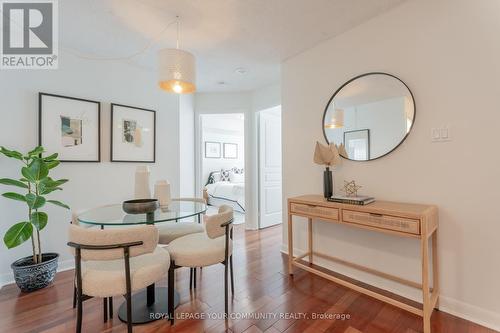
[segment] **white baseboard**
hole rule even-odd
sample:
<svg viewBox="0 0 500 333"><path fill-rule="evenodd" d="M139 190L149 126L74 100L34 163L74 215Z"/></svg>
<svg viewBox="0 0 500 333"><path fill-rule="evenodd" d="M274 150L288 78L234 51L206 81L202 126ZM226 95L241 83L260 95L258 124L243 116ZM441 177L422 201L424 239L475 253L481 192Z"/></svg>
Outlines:
<svg viewBox="0 0 500 333"><path fill-rule="evenodd" d="M500 332L500 314L495 312L466 303L447 296L440 295L439 300L439 310L470 321L486 327ZM294 256L299 256L304 254L307 252L301 249L293 248ZM288 248L282 243L281 252L288 255ZM369 281L359 280L363 283L373 284ZM303 259L307 262L307 257Z"/></svg>
<svg viewBox="0 0 500 333"><path fill-rule="evenodd" d="M6 285L10 284L15 283L13 274L14 273L10 272L9 273L5 273L0 275L0 288L1 288ZM57 272L60 272L72 269L74 268L74 259L68 259L70 260L59 261L58 266Z"/></svg>

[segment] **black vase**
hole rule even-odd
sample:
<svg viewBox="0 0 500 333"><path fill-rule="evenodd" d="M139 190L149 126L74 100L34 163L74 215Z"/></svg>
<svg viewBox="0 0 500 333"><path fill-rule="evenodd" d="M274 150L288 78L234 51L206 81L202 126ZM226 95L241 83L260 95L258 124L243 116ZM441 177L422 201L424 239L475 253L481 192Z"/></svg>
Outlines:
<svg viewBox="0 0 500 333"><path fill-rule="evenodd" d="M324 197L327 198L331 197L333 194L333 184L332 171L331 171L328 166L324 172Z"/></svg>

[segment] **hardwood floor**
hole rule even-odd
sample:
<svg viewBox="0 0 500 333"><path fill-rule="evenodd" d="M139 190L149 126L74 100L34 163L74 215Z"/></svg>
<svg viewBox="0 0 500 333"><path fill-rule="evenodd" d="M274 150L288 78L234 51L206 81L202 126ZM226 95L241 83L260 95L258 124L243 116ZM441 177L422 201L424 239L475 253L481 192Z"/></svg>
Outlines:
<svg viewBox="0 0 500 333"><path fill-rule="evenodd" d="M198 288L191 293L189 289L189 269L176 270L176 286L181 295L181 304L175 312L179 315L192 318L177 319L173 328L164 319L145 325L134 326L134 332L265 332L269 333L284 332L305 332L309 333L326 332L357 333L401 332L410 333L423 331L420 318L407 312L355 292L311 274L298 270L292 280L287 274L286 257L280 253L281 241L281 227L274 227L259 231L244 231L243 226L236 226L234 247L235 293L230 309L237 317L226 322L216 315L224 312L223 265L204 268L198 276ZM6 286L0 290L0 332L74 332L76 312L72 307L72 296L73 270L57 274L54 284L44 289L30 294L21 294L15 285ZM127 327L117 317L117 311L124 298L114 297L114 318L103 324L102 299L91 299L84 302L83 332L125 332ZM466 333L494 331L437 310L432 317L432 332ZM332 319L327 316L350 315L349 319ZM252 313L255 318L244 318L240 315ZM313 315L323 317L313 320Z"/></svg>

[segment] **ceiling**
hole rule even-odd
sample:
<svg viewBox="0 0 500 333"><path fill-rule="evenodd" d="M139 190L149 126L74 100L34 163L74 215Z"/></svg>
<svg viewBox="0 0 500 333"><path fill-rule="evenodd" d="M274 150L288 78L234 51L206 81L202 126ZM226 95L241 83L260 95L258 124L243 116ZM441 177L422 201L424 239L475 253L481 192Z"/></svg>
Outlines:
<svg viewBox="0 0 500 333"><path fill-rule="evenodd" d="M335 36L400 4L403 0L116 0L60 0L60 43L62 48L69 52L91 58L128 58L123 60L154 72L157 67L157 50L167 47L175 47L176 31L174 22L177 14L181 19L181 38L180 47L195 54L197 64L197 81L198 91L206 92L217 91L240 91L251 90L278 82L280 78L280 64L283 60L295 55L327 39ZM238 74L236 68L245 68L246 74Z"/></svg>

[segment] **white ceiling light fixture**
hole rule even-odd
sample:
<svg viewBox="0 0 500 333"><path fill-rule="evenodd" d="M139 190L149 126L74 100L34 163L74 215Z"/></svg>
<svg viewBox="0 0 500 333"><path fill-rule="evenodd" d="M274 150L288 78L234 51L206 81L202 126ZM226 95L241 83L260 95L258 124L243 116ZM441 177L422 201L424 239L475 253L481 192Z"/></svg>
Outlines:
<svg viewBox="0 0 500 333"><path fill-rule="evenodd" d="M196 91L196 74L195 57L189 52L179 49L179 36L180 26L179 17L177 17L177 35L176 48L163 49L159 51L159 87L165 91L179 94L192 93Z"/></svg>
<svg viewBox="0 0 500 333"><path fill-rule="evenodd" d="M243 75L247 73L247 70L246 69L242 67L239 67L235 69L235 72L238 74Z"/></svg>

